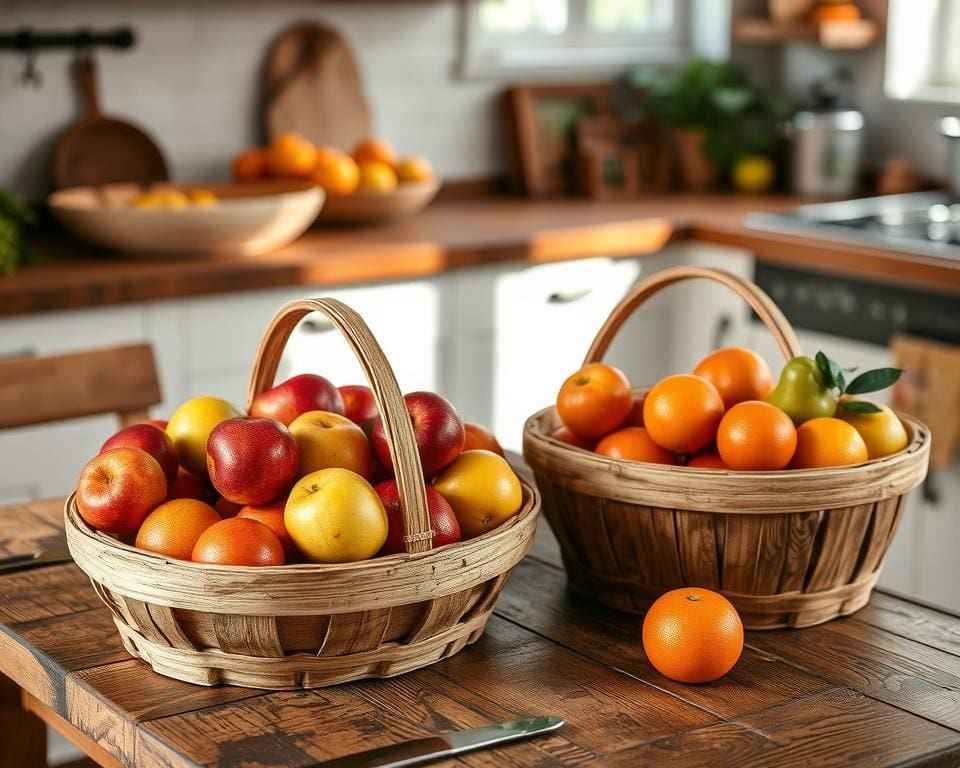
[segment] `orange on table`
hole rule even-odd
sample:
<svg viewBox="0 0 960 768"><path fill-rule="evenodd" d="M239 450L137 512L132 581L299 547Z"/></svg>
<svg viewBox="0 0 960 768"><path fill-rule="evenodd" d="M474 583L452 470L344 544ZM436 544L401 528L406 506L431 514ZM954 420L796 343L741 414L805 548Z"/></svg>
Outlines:
<svg viewBox="0 0 960 768"><path fill-rule="evenodd" d="M238 518L255 520L267 526L277 537L283 546L286 562L289 563L298 558L300 554L284 523L284 511L288 496L283 496L273 501L259 505L251 505L243 506L237 514Z"/></svg>
<svg viewBox="0 0 960 768"><path fill-rule="evenodd" d="M374 137L368 137L357 143L351 154L358 164L366 162L380 162L392 167L396 164L396 154L393 145L385 139Z"/></svg>
<svg viewBox="0 0 960 768"><path fill-rule="evenodd" d="M694 457L685 465L689 467L704 469L729 469L719 454L715 453L705 453Z"/></svg>
<svg viewBox="0 0 960 768"><path fill-rule="evenodd" d="M194 546L191 559L195 562L213 564L243 566L268 566L283 565L285 561L282 543L269 527L256 520L235 517L216 522L202 533Z"/></svg>
<svg viewBox="0 0 960 768"><path fill-rule="evenodd" d="M677 464L677 458L673 453L659 446L650 436L647 430L642 427L626 427L608 435L599 442L595 450L599 454L612 458L634 461L673 465Z"/></svg>
<svg viewBox="0 0 960 768"><path fill-rule="evenodd" d="M359 188L367 191L384 192L391 192L399 185L396 174L390 165L381 161L359 161Z"/></svg>
<svg viewBox="0 0 960 768"><path fill-rule="evenodd" d="M317 162L311 176L312 180L331 194L345 195L353 193L358 188L360 181L360 171L358 165L350 156L335 149L327 147L320 147L317 151Z"/></svg>
<svg viewBox="0 0 960 768"><path fill-rule="evenodd" d="M231 166L233 178L238 181L246 181L262 179L269 175L268 168L267 151L262 148L254 147L242 151L234 157Z"/></svg>
<svg viewBox="0 0 960 768"><path fill-rule="evenodd" d="M774 388L772 373L765 360L754 351L740 347L729 347L717 350L700 361L693 373L710 381L717 389L727 409L740 402L751 400L764 400Z"/></svg>
<svg viewBox="0 0 960 768"><path fill-rule="evenodd" d="M566 379L559 391L556 403L557 412L563 424L579 436L587 438L600 438L621 426L629 415L634 403L634 396L629 381L624 373L615 367L601 363L589 363Z"/></svg>
<svg viewBox="0 0 960 768"><path fill-rule="evenodd" d="M204 532L222 519L216 510L208 504L188 497L168 501L158 506L149 514L141 525L136 537L135 547L178 559L190 560L197 541Z"/></svg>
<svg viewBox="0 0 960 768"><path fill-rule="evenodd" d="M317 150L309 140L296 133L283 133L274 138L267 150L267 163L270 174L280 178L309 178L317 165Z"/></svg>
<svg viewBox="0 0 960 768"><path fill-rule="evenodd" d="M744 642L743 626L737 611L725 597L710 590L699 588L681 588L666 593L656 600L647 612L642 629L642 641L645 652L652 665L666 677L683 683L706 683L720 678L732 669L741 655Z"/></svg>
<svg viewBox="0 0 960 768"><path fill-rule="evenodd" d="M718 425L724 413L723 400L714 385L702 377L688 374L676 374L660 380L646 395L643 411L644 424L651 437L661 446L676 453L695 453L703 448L714 439Z"/></svg>
<svg viewBox="0 0 960 768"><path fill-rule="evenodd" d="M790 467L797 469L818 468L856 464L868 461L868 449L862 437L852 425L840 419L832 417L819 417L806 421L797 428L797 446Z"/></svg>
<svg viewBox="0 0 960 768"><path fill-rule="evenodd" d="M725 464L732 470L747 471L779 470L785 468L790 462L797 446L797 431L792 421L786 413L770 403L758 400L750 400L736 404L725 413L718 427L716 442L719 454Z"/></svg>
<svg viewBox="0 0 960 768"><path fill-rule="evenodd" d="M433 175L433 170L430 162L427 158L420 156L409 156L400 159L396 164L395 168L398 179L402 182L411 182L424 181L430 179Z"/></svg>

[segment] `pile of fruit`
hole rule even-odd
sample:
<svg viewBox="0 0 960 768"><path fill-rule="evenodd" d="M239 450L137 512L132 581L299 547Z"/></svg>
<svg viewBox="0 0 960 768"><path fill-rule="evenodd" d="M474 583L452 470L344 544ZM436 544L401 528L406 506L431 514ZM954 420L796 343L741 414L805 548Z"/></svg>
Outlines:
<svg viewBox="0 0 960 768"><path fill-rule="evenodd" d="M700 468L745 471L818 468L856 464L895 453L907 447L908 434L897 416L887 407L859 396L891 386L900 375L899 369L885 368L863 372L847 383L845 376L854 370L841 368L821 352L814 358L799 356L786 363L775 387L767 362L751 350L732 346L710 354L698 364L692 374L669 375L653 386L643 398L636 397L626 376L618 368L600 363L588 364L564 381L555 404L563 425L552 434L555 439L611 458Z"/></svg>
<svg viewBox="0 0 960 768"><path fill-rule="evenodd" d="M200 188L186 191L170 187L163 187L159 186L137 195L130 200L127 207L139 209L182 209L190 207L206 207L213 206L218 203L218 199L212 191Z"/></svg>
<svg viewBox="0 0 960 768"><path fill-rule="evenodd" d="M430 162L422 156L397 157L391 142L378 138L368 138L359 142L349 155L333 147L317 146L297 133L285 133L276 137L269 146L249 148L235 156L232 163L233 178L238 181L248 181L268 178L312 180L329 194L350 195L359 190L386 193L394 191L400 184L426 181L434 175Z"/></svg>
<svg viewBox="0 0 960 768"><path fill-rule="evenodd" d="M307 374L293 377L256 397L247 416L226 400L203 396L183 403L167 422L153 420L126 427L111 437L81 473L75 495L78 512L91 527L163 556L211 564L261 566L301 562L344 563L405 551L402 513L387 438L370 388L358 384L337 388L323 377ZM424 476L433 483L426 490L434 548L484 534L518 513L521 505L522 489L494 436L482 426L464 422L449 401L431 392L414 392L403 397L413 426Z"/></svg>

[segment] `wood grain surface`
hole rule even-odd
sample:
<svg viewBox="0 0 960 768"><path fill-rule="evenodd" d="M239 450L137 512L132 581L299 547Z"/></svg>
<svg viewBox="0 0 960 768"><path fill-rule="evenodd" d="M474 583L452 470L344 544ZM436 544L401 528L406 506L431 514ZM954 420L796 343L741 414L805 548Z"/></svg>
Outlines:
<svg viewBox="0 0 960 768"><path fill-rule="evenodd" d="M124 652L109 615L78 568L68 564L0 576L0 670L122 765L144 768L303 768L315 761L409 738L530 714L562 714L568 725L545 738L442 762L436 765L477 767L669 765L674 766L957 765L960 754L960 617L880 592L856 615L810 629L749 632L743 658L729 675L713 684L693 686L671 682L653 671L640 646L641 616L614 612L568 592L557 545L543 525L529 556L516 567L482 639L456 656L424 670L388 680L374 680L311 691L264 692L232 687L203 688L162 678ZM0 555L62 541L62 499L0 508Z"/></svg>

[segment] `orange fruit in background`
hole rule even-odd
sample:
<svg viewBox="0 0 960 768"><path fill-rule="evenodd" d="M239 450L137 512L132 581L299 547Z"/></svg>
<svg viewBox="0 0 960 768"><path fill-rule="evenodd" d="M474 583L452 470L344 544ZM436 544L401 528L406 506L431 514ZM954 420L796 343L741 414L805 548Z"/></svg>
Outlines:
<svg viewBox="0 0 960 768"><path fill-rule="evenodd" d="M713 453L706 453L694 457L685 465L689 467L704 469L729 469L719 454Z"/></svg>
<svg viewBox="0 0 960 768"><path fill-rule="evenodd" d="M741 655L744 642L743 626L737 611L725 597L710 590L699 588L683 588L667 592L655 601L646 614L642 629L643 646L650 663L665 677L684 683L706 683L720 678L732 669Z"/></svg>
<svg viewBox="0 0 960 768"><path fill-rule="evenodd" d="M723 401L714 385L702 377L686 374L679 374L666 377L657 383L646 395L643 411L644 424L651 437L661 446L677 453L693 453L699 451L714 439L718 425L724 413Z"/></svg>
<svg viewBox="0 0 960 768"><path fill-rule="evenodd" d="M268 166L267 151L262 148L249 148L239 153L233 158L231 166L233 178L238 181L246 181L262 179L269 175Z"/></svg>
<svg viewBox="0 0 960 768"><path fill-rule="evenodd" d="M267 150L267 163L270 174L279 178L309 178L317 165L317 150L311 142L297 133L283 133L274 138Z"/></svg>
<svg viewBox="0 0 960 768"><path fill-rule="evenodd" d="M797 444L797 432L791 419L786 413L772 404L757 400L752 400L735 404L723 417L717 430L717 446L720 457L730 469L744 471L778 470L786 467L793 457Z"/></svg>
<svg viewBox="0 0 960 768"><path fill-rule="evenodd" d="M195 499L183 498L165 502L154 509L146 518L138 531L135 543L135 547L179 559L190 560L197 541L206 530L221 520L221 516L208 504Z"/></svg>
<svg viewBox="0 0 960 768"><path fill-rule="evenodd" d="M601 363L590 363L566 379L559 391L556 403L558 414L564 425L583 438L600 438L622 425L631 412L634 402L634 396L628 379L618 368Z"/></svg>
<svg viewBox="0 0 960 768"><path fill-rule="evenodd" d="M677 458L673 453L659 446L650 436L647 430L642 427L626 427L608 435L601 440L595 449L596 453L613 458L626 460L674 465L677 464Z"/></svg>
<svg viewBox="0 0 960 768"><path fill-rule="evenodd" d="M277 537L283 546L286 562L291 562L299 557L299 552L284 523L284 511L288 496L284 496L266 504L245 506L235 515L239 518L256 520L267 526Z"/></svg>
<svg viewBox="0 0 960 768"><path fill-rule="evenodd" d="M369 137L357 143L351 154L355 161L361 164L365 162L380 162L392 168L396 161L396 154L393 145L388 141L384 139L375 137Z"/></svg>
<svg viewBox="0 0 960 768"><path fill-rule="evenodd" d="M317 150L317 162L311 176L312 181L332 194L345 195L353 193L358 187L360 183L360 171L356 162L349 156L334 149L323 147Z"/></svg>
<svg viewBox="0 0 960 768"><path fill-rule="evenodd" d="M219 521L207 528L199 537L193 549L191 559L195 562L213 564L243 566L260 566L283 565L285 561L283 546L278 538L269 527L256 520L235 517Z"/></svg>
<svg viewBox="0 0 960 768"><path fill-rule="evenodd" d="M819 417L806 421L797 428L797 444L791 467L797 469L818 468L857 464L867 461L869 455L865 441L853 426L845 421L832 417Z"/></svg>
<svg viewBox="0 0 960 768"><path fill-rule="evenodd" d="M859 20L862 15L858 6L852 2L824 4L814 7L811 12L811 20L816 24L825 22L848 21Z"/></svg>
<svg viewBox="0 0 960 768"><path fill-rule="evenodd" d="M769 367L764 359L754 351L739 347L730 347L715 351L699 362L693 373L710 381L717 389L727 409L740 402L751 400L764 400L774 388L773 378Z"/></svg>
<svg viewBox="0 0 960 768"><path fill-rule="evenodd" d="M396 164L395 168L398 179L402 182L415 182L429 180L433 175L433 169L431 163L427 158L420 156L411 156L400 159Z"/></svg>
<svg viewBox="0 0 960 768"><path fill-rule="evenodd" d="M550 436L555 439L581 449L593 451L595 446L593 441L586 438L581 437L565 426L561 426L554 431Z"/></svg>
<svg viewBox="0 0 960 768"><path fill-rule="evenodd" d="M359 166L359 187L364 190L384 193L393 191L398 186L398 180L396 174L390 165L380 161L360 161Z"/></svg>
<svg viewBox="0 0 960 768"><path fill-rule="evenodd" d="M474 450L476 449L487 450L504 457L504 450L497 440L493 433L480 424L469 422L464 422L465 439L462 451Z"/></svg>

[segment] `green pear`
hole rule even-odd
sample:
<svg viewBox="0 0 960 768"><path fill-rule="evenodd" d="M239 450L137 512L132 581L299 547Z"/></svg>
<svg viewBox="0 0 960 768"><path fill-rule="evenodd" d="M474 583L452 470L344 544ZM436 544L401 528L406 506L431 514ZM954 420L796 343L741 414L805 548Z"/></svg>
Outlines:
<svg viewBox="0 0 960 768"><path fill-rule="evenodd" d="M784 411L796 425L817 417L833 417L837 409L837 401L831 389L825 385L823 376L814 359L800 355L786 363L780 375L778 383L766 400Z"/></svg>

